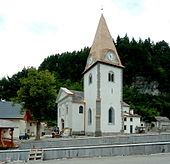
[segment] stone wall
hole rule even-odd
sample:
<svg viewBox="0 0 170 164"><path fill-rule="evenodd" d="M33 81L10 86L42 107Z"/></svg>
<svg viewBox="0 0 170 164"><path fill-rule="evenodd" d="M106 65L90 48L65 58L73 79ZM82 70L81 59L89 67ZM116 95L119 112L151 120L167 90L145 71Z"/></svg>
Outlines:
<svg viewBox="0 0 170 164"><path fill-rule="evenodd" d="M106 137L92 138L70 139L59 139L55 138L54 141L44 141L46 140L38 141L26 142L22 143L22 148L26 149L14 150L0 150L0 161L4 161L8 160L13 161L21 160L23 161L27 161L29 150L30 152L30 147L42 148L44 152L44 160L55 159L65 158L88 157L106 156L127 155L151 154L156 153L163 153L170 152L170 134L162 134L158 135L144 135L122 136Z"/></svg>
<svg viewBox="0 0 170 164"><path fill-rule="evenodd" d="M20 149L30 149L34 147L39 148L50 148L73 147L86 146L105 145L125 144L142 143L162 142L170 142L170 134L155 134L153 135L143 134L141 135L130 135L124 136L126 135L119 136L101 137L95 137L77 138L52 138L45 140L42 143L42 140L39 141L23 142L20 144Z"/></svg>
<svg viewBox="0 0 170 164"><path fill-rule="evenodd" d="M89 157L108 156L112 156L131 155L150 154L159 153L163 153L170 152L170 142L157 142L155 143L146 143L132 144L112 145L105 145L91 146L73 147L53 148L47 148L43 149L44 153L43 158L45 160L57 159L66 158L76 158ZM29 152L30 150L26 149L28 150L10 150L0 151L0 160L3 161L27 161Z"/></svg>

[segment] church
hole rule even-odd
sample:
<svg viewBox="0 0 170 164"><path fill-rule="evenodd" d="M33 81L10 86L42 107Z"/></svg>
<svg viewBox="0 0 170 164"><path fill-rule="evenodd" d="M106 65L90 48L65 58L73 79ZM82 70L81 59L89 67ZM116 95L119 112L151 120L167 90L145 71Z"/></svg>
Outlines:
<svg viewBox="0 0 170 164"><path fill-rule="evenodd" d="M135 133L136 127L141 127L140 116L134 113L132 109L130 109L129 105L123 102L123 71L124 67L122 64L115 46L111 35L108 28L103 13L100 18L99 22L94 39L86 64L83 74L84 84L84 92L80 91L70 90L66 88L61 87L58 94L56 102L58 105L58 126L60 130L65 128L69 128L72 130L72 134L83 134L91 136L104 136L117 134L124 133Z"/></svg>

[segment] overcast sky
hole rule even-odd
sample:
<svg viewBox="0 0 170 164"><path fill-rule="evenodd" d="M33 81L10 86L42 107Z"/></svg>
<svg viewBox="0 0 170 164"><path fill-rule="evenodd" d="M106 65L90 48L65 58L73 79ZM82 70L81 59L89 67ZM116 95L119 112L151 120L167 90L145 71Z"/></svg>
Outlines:
<svg viewBox="0 0 170 164"><path fill-rule="evenodd" d="M133 37L138 40L140 38L144 40L149 37L155 42L164 40L170 44L170 0L0 0L0 78L7 76L11 76L26 67L32 66L37 67L42 63L45 58L53 54L60 53L68 51L71 52L75 50L80 50L86 46L91 46L93 41L96 30L101 13L101 7L103 7L103 13L112 36L115 40L119 34L122 38L127 33L130 38Z"/></svg>

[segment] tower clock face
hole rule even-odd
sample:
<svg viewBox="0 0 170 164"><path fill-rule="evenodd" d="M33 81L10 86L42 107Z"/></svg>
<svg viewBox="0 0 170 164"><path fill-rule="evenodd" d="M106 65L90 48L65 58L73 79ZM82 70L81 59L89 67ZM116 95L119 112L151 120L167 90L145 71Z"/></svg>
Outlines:
<svg viewBox="0 0 170 164"><path fill-rule="evenodd" d="M107 55L107 59L113 62L113 60L114 62L116 58L114 53L112 51L108 51Z"/></svg>

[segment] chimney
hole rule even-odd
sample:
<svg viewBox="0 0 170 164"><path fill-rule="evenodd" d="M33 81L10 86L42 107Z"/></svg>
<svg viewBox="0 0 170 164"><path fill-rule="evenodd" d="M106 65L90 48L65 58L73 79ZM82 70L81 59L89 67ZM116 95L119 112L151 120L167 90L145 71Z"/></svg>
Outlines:
<svg viewBox="0 0 170 164"><path fill-rule="evenodd" d="M134 114L134 110L132 109L130 109L130 114L134 115L132 114Z"/></svg>

